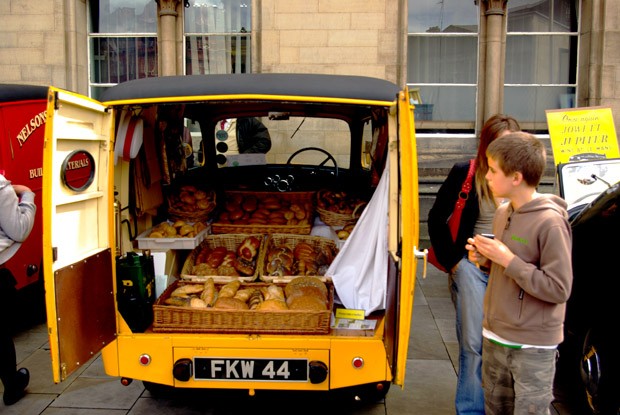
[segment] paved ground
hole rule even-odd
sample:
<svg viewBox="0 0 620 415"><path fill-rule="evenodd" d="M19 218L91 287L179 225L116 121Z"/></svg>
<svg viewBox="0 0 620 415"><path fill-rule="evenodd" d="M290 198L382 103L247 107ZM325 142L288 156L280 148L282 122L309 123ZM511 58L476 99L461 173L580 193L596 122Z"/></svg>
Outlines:
<svg viewBox="0 0 620 415"><path fill-rule="evenodd" d="M181 414L186 415L263 414L311 414L421 415L454 415L455 367L457 348L454 326L454 310L449 297L445 275L429 266L429 277L417 281L405 389L392 387L385 400L371 405L339 405L323 394L277 393L258 393L253 399L241 392L203 391L184 392L165 398L156 398L143 388L142 382L134 382L127 387L122 386L118 378L110 377L104 373L100 357L97 357L80 371L61 384L53 384L46 329L44 323L21 332L15 337L19 365L29 369L32 377L26 396L15 405L6 408L0 401L0 414L55 415L124 415ZM552 415L578 415L560 402L554 402Z"/></svg>

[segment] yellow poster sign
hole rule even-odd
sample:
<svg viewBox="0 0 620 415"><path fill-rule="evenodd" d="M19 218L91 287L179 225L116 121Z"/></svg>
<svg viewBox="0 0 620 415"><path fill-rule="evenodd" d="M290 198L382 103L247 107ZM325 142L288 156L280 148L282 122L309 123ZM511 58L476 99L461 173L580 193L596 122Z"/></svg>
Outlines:
<svg viewBox="0 0 620 415"><path fill-rule="evenodd" d="M591 159L620 157L619 147L616 135L611 108L595 107L547 110L546 115L552 147L555 164Z"/></svg>

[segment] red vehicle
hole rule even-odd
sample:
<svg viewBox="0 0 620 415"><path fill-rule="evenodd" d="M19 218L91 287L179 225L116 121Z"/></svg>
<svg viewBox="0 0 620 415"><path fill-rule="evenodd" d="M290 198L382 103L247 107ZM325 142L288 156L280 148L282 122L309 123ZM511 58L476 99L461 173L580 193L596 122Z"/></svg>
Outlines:
<svg viewBox="0 0 620 415"><path fill-rule="evenodd" d="M43 149L46 115L47 87L24 85L0 84L0 170L5 177L13 183L26 185L36 193L35 202L38 206L34 227L30 235L19 250L5 265L10 269L16 280L19 297L17 302L19 323L44 322L45 308L42 268L42 225L40 204L41 200Z"/></svg>

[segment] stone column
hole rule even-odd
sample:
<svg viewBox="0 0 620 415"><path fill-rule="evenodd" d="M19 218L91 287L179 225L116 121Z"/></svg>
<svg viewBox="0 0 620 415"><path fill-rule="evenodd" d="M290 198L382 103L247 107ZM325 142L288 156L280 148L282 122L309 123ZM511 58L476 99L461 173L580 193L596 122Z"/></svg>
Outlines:
<svg viewBox="0 0 620 415"><path fill-rule="evenodd" d="M487 119L494 114L503 111L503 89L505 60L505 20L507 0L483 0L483 7L485 7L484 16L486 20L486 38L484 43L486 46L485 57L484 100L483 121Z"/></svg>
<svg viewBox="0 0 620 415"><path fill-rule="evenodd" d="M176 63L177 59L176 43L176 27L178 14L177 7L183 0L156 0L158 5L159 31L158 41L159 45L160 67L160 76L166 76L177 75L177 67Z"/></svg>

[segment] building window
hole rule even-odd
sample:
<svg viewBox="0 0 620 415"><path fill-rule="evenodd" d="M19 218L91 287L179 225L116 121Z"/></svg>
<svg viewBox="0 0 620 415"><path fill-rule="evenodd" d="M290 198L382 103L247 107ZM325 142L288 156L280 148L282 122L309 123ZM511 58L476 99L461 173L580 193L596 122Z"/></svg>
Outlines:
<svg viewBox="0 0 620 415"><path fill-rule="evenodd" d="M443 127L447 127L446 123L451 123L449 128L473 130L476 116L477 75L478 71L478 34L479 10L475 1L451 0L409 0L407 83L412 90L419 90L419 97L421 101L416 104L416 123L423 129L426 121L432 121L431 125L438 128L440 122Z"/></svg>
<svg viewBox="0 0 620 415"><path fill-rule="evenodd" d="M507 4L507 26L504 107L505 112L515 116L524 128L545 133L547 129L545 110L551 109L576 107L578 38L579 0L510 0Z"/></svg>
<svg viewBox="0 0 620 415"><path fill-rule="evenodd" d="M89 2L91 19L91 28L89 34L89 75L90 93L93 98L99 98L104 89L119 83L135 79L158 76L157 51L157 3L152 0L92 0Z"/></svg>
<svg viewBox="0 0 620 415"><path fill-rule="evenodd" d="M190 7L185 9L185 71L187 75L200 74L251 73L251 57L250 50L251 28L251 0L196 0L191 3Z"/></svg>

